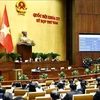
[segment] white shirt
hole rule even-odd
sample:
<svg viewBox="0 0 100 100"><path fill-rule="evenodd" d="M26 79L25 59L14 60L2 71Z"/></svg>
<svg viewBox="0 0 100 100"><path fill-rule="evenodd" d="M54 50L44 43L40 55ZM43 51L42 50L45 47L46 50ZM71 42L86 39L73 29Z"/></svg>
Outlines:
<svg viewBox="0 0 100 100"><path fill-rule="evenodd" d="M43 88L41 86L40 88L36 87L36 92L43 92Z"/></svg>

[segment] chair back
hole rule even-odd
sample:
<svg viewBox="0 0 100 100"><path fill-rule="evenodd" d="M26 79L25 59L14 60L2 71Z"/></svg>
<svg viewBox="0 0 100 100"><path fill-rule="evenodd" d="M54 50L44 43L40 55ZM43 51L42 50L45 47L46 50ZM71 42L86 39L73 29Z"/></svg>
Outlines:
<svg viewBox="0 0 100 100"><path fill-rule="evenodd" d="M99 90L97 89L99 88L91 88L89 89L85 89L85 94L94 93Z"/></svg>
<svg viewBox="0 0 100 100"><path fill-rule="evenodd" d="M88 89L91 88L95 88L95 85L90 85L85 87Z"/></svg>
<svg viewBox="0 0 100 100"><path fill-rule="evenodd" d="M68 91L72 90L68 87L67 87L63 89L66 90L70 90Z"/></svg>
<svg viewBox="0 0 100 100"><path fill-rule="evenodd" d="M27 92L29 91L25 89L26 90L22 89L15 89L14 92L14 96L22 96Z"/></svg>
<svg viewBox="0 0 100 100"><path fill-rule="evenodd" d="M73 100L93 100L93 95L91 94L80 94L76 95L73 95Z"/></svg>
<svg viewBox="0 0 100 100"><path fill-rule="evenodd" d="M50 94L53 90L56 90L56 88L50 88L45 90L46 92L46 94Z"/></svg>
<svg viewBox="0 0 100 100"><path fill-rule="evenodd" d="M43 96L44 97L36 97L35 100L52 100L51 97L47 97Z"/></svg>
<svg viewBox="0 0 100 100"><path fill-rule="evenodd" d="M46 80L45 84L46 82L46 86L50 86L53 81L54 80Z"/></svg>
<svg viewBox="0 0 100 100"><path fill-rule="evenodd" d="M28 95L28 100L32 100L36 98L34 97L45 96L45 92L29 92Z"/></svg>

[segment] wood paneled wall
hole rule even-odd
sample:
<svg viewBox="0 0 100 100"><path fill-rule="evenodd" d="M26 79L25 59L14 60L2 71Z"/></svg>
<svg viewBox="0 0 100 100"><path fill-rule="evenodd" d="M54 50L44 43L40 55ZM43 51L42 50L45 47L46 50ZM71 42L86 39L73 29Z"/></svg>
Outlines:
<svg viewBox="0 0 100 100"><path fill-rule="evenodd" d="M78 36L79 38L79 33L85 33L83 34L88 33L95 33L93 34L98 33L100 33L100 0L75 0L75 9L76 7L75 14L76 19L75 22L75 33L76 37L75 35L76 39L75 38L76 42L75 55L75 64L81 66L82 66L82 62L84 58L88 57L95 58L99 58L100 56L100 52L96 53L97 52L92 53L94 52L85 53L81 53L79 52L79 48L78 43L79 45L79 40Z"/></svg>

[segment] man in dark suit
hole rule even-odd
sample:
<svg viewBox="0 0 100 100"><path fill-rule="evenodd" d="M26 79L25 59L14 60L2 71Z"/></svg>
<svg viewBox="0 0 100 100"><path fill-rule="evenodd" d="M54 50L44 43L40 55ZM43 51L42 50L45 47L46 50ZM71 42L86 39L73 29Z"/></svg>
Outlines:
<svg viewBox="0 0 100 100"><path fill-rule="evenodd" d="M76 90L77 85L75 83L71 83L70 85L71 91L67 92L65 96L62 100L72 100L73 95L78 94L82 94L82 92Z"/></svg>
<svg viewBox="0 0 100 100"><path fill-rule="evenodd" d="M50 98L51 96L52 100L61 100L60 95L60 93L58 91L54 90L50 93Z"/></svg>
<svg viewBox="0 0 100 100"><path fill-rule="evenodd" d="M93 100L100 100L100 80L97 85L98 89L98 90L95 94Z"/></svg>
<svg viewBox="0 0 100 100"><path fill-rule="evenodd" d="M36 92L36 88L34 84L33 85L32 80L30 80L28 85L26 86L26 90L27 88L29 92Z"/></svg>

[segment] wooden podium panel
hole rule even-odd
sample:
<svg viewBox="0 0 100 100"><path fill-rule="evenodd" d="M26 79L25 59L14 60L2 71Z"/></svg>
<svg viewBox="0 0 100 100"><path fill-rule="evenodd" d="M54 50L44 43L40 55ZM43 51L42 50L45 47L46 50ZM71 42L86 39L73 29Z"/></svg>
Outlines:
<svg viewBox="0 0 100 100"><path fill-rule="evenodd" d="M14 77L13 69L15 69L15 63L13 62L1 62L0 65L0 75L4 77L4 81L12 80L16 79Z"/></svg>
<svg viewBox="0 0 100 100"><path fill-rule="evenodd" d="M17 45L17 53L21 54L23 61L28 60L30 59L28 58L32 58L32 46L22 45Z"/></svg>

